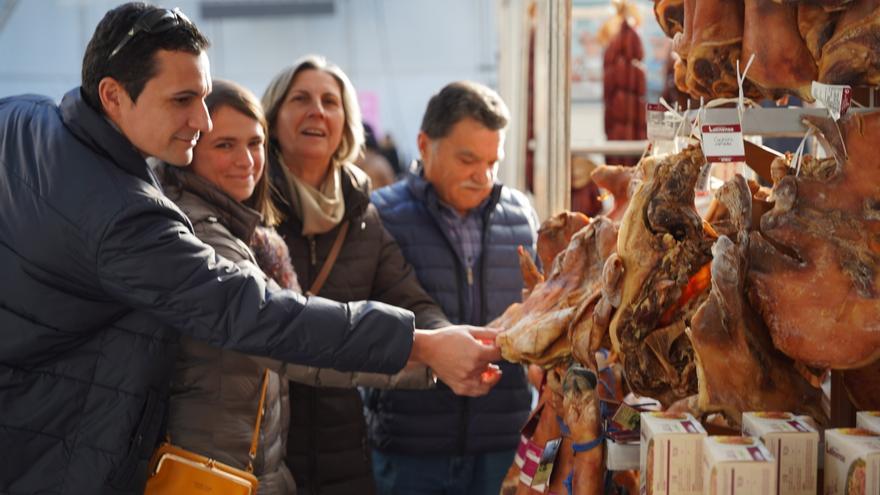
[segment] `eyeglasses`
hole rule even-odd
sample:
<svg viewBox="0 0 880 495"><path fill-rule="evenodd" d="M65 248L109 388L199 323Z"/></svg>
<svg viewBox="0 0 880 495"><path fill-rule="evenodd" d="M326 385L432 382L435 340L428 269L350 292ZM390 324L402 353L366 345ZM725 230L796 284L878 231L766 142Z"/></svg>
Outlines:
<svg viewBox="0 0 880 495"><path fill-rule="evenodd" d="M141 15L134 23L130 29L109 55L108 60L112 59L134 36L141 32L153 34L161 33L167 31L184 23L191 24L191 22L177 7L171 10L167 9L152 10Z"/></svg>

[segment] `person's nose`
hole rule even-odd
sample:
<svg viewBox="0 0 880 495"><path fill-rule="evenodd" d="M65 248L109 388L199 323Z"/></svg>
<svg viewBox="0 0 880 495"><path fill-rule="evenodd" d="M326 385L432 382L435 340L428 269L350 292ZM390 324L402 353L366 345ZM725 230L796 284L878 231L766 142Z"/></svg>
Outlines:
<svg viewBox="0 0 880 495"><path fill-rule="evenodd" d="M250 170L254 167L254 158L252 153L250 149L246 146L240 148L236 154L235 159L235 165L239 168Z"/></svg>
<svg viewBox="0 0 880 495"><path fill-rule="evenodd" d="M493 165L486 165L481 167L479 171L474 174L473 178L474 182L480 185L487 185L493 181Z"/></svg>
<svg viewBox="0 0 880 495"><path fill-rule="evenodd" d="M190 127L198 131L203 134L209 133L213 129L213 124L207 107L203 98L198 106L195 109L192 115L191 115L189 123Z"/></svg>
<svg viewBox="0 0 880 495"><path fill-rule="evenodd" d="M314 100L310 106L309 115L316 117L323 118L325 114L325 110L324 106L320 100Z"/></svg>

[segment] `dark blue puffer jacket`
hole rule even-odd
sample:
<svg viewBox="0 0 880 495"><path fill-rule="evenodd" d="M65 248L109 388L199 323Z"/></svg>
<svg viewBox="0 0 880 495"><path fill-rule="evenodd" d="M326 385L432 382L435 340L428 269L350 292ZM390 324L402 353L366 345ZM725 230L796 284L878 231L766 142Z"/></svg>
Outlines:
<svg viewBox="0 0 880 495"><path fill-rule="evenodd" d="M402 181L373 193L373 200L386 227L398 242L407 260L414 266L420 283L442 308L452 323L483 325L498 317L511 303L521 301L523 284L517 249L520 244L534 255L538 224L536 214L521 192L496 184L485 209L483 238L479 269L482 309L479 321L463 321L469 312L465 298L467 280L464 263L443 227L437 196L432 186L419 175L413 175ZM441 382L435 391L393 391L369 390L368 395L368 419L373 446L383 452L397 454L415 454L462 455L514 449L518 443L519 431L529 414L530 398L522 366L502 362L503 378L487 396L475 399L457 396Z"/></svg>
<svg viewBox="0 0 880 495"><path fill-rule="evenodd" d="M46 97L28 96L0 99L0 493L98 494L143 492L148 460L156 444L166 411L169 379L173 370L178 332L223 348L317 366L395 372L405 364L412 343L413 314L378 303L339 303L270 289L258 269L233 265L197 239L186 216L162 194L142 155L102 117L84 102L77 88L66 95L59 107Z"/></svg>

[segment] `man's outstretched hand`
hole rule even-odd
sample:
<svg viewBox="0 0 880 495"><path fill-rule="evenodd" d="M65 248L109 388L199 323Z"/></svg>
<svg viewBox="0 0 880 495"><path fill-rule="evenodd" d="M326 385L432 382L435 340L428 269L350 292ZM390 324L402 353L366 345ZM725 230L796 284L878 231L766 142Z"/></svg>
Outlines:
<svg viewBox="0 0 880 495"><path fill-rule="evenodd" d="M430 367L437 377L445 383L458 395L474 397L484 395L501 379L501 371L498 366L490 363L501 359L500 349L493 343L499 330L462 325L448 327L433 331L416 330L410 361L420 362Z"/></svg>

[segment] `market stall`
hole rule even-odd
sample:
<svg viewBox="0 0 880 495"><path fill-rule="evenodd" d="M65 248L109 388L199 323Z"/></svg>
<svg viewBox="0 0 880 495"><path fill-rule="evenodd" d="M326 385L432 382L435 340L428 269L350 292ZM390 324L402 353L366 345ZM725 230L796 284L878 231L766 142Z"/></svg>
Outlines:
<svg viewBox="0 0 880 495"><path fill-rule="evenodd" d="M795 1L655 0L656 20L675 48L675 83L686 102L645 101L646 139L606 140L580 151L639 155L637 167L599 165L592 179L614 198L613 208L593 218L548 206L566 203L545 201L538 248L543 271L523 257L526 297L494 323L508 330L497 339L506 359L543 369L538 406L523 431L521 448L507 481L512 493L823 493L880 493L880 433L872 419L880 401L880 153L880 112L874 109L880 66L875 41L880 35L880 3L875 0ZM783 154L761 145L761 138L798 137L796 150ZM808 107L759 107L758 102L798 96ZM628 66L606 62L605 70Z"/></svg>

